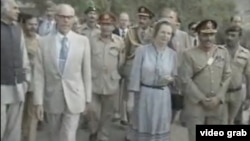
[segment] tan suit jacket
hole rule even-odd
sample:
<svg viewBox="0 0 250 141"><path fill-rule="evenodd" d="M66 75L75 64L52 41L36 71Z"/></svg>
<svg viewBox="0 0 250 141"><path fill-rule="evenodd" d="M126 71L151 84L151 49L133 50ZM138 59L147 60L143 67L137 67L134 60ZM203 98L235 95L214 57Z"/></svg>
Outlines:
<svg viewBox="0 0 250 141"><path fill-rule="evenodd" d="M43 105L46 112L53 113L61 113L67 111L71 113L79 113L84 111L85 107L85 103L91 101L91 91L92 87L91 80L91 72L90 49L89 40L85 37L77 34L73 32L69 32L68 39L70 43L68 56L63 74L60 73L59 69L58 60L58 56L56 44L56 33L41 38L39 42L40 46L35 59L34 72L34 105Z"/></svg>
<svg viewBox="0 0 250 141"><path fill-rule="evenodd" d="M187 50L189 48L191 48L189 42L189 36L186 32L179 30L177 30L174 35L172 39L173 41L172 40L175 51L176 49L178 60L178 67L179 67L182 61L182 56L183 52Z"/></svg>

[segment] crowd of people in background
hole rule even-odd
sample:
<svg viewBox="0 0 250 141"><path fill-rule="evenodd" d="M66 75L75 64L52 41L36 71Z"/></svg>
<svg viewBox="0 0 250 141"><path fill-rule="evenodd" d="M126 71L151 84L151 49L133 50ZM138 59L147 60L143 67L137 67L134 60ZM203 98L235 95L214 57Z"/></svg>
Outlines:
<svg viewBox="0 0 250 141"><path fill-rule="evenodd" d="M117 122L126 128L125 141L170 141L171 124L178 124L188 129L188 141L195 141L196 134L194 125L201 124L222 124L226 125L243 124L242 119L243 112L247 110L250 112L250 45L250 30L242 28L244 20L240 15L233 15L228 26L219 25L215 20L206 18L189 23L186 31L181 30L182 24L179 14L173 9L166 7L159 14L159 18L155 19L155 13L145 6L137 7L137 22L131 24L130 15L124 11L117 16L110 12L101 12L93 5L88 7L85 11L84 23L81 17L76 16L74 7L68 4L59 4L48 7L43 15L38 17L30 13L21 13L15 0L1 0L1 141L36 141L37 131L47 128L49 141L76 141L76 133L78 129L84 129L89 131L89 141L110 141L112 122ZM250 114L248 122L250 125Z"/></svg>

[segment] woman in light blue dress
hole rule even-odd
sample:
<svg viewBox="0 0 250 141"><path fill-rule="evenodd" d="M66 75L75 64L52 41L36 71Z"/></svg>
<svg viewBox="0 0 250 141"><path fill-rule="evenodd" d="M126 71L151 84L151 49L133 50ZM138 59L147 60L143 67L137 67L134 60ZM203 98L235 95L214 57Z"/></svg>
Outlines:
<svg viewBox="0 0 250 141"><path fill-rule="evenodd" d="M170 91L168 87L169 83L173 82L174 78L177 74L176 67L176 53L166 45L172 37L172 29L170 25L165 21L161 21L155 25L153 37L153 43L140 47L136 50L136 54L131 72L131 75L129 87L129 91L134 94L134 109L132 119L132 124L130 128L130 141L169 141L170 134L171 116L171 96Z"/></svg>

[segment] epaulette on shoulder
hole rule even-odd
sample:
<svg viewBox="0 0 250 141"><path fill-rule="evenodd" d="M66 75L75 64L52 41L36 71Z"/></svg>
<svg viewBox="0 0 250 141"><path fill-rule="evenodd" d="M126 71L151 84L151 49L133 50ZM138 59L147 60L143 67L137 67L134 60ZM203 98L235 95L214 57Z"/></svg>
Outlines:
<svg viewBox="0 0 250 141"><path fill-rule="evenodd" d="M224 45L218 45L216 46L220 49L226 49Z"/></svg>
<svg viewBox="0 0 250 141"><path fill-rule="evenodd" d="M243 47L240 47L241 51L245 53L250 53L250 51L247 49Z"/></svg>

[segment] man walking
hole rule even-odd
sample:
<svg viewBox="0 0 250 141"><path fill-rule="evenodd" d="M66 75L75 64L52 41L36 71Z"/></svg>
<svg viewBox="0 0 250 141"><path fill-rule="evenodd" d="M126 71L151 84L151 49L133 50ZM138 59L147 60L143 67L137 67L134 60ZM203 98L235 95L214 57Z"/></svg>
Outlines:
<svg viewBox="0 0 250 141"><path fill-rule="evenodd" d="M28 57L23 34L21 27L16 22L18 18L19 10L17 3L13 0L1 0L1 141L21 141L21 127L23 108L25 97L25 93L27 92L28 84L30 81L30 69Z"/></svg>
<svg viewBox="0 0 250 141"><path fill-rule="evenodd" d="M35 58L34 77L34 103L37 117L41 120L43 117L43 108L46 113L46 116L49 128L48 127L50 141L76 141L76 133L79 121L80 114L85 111L86 108L91 101L91 91L92 87L91 80L91 72L90 49L89 42L87 38L71 31L74 21L75 11L70 5L64 4L59 4L56 10L56 15L57 31L50 35L41 38L40 43L40 47Z"/></svg>

